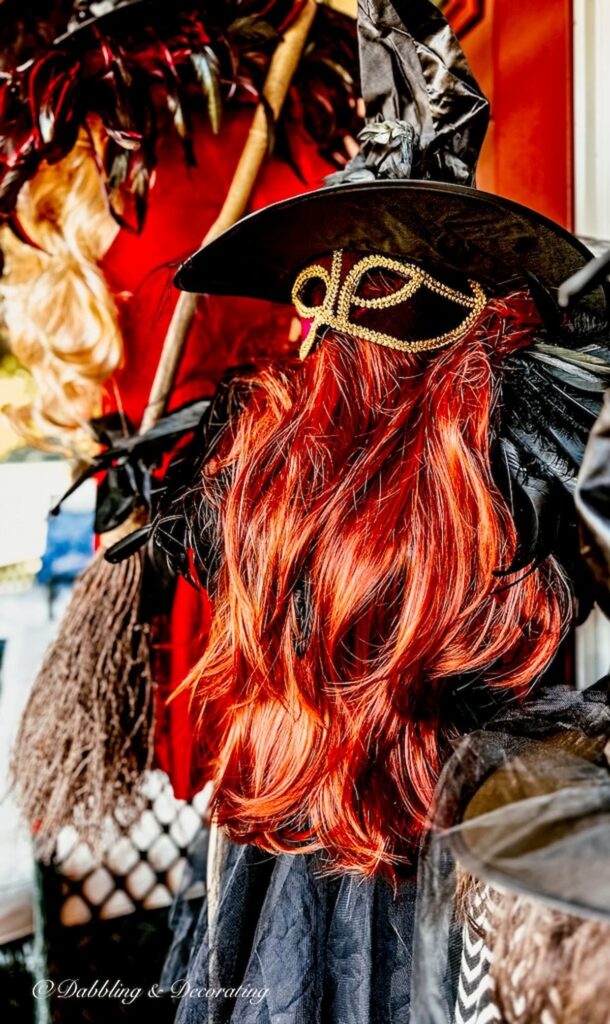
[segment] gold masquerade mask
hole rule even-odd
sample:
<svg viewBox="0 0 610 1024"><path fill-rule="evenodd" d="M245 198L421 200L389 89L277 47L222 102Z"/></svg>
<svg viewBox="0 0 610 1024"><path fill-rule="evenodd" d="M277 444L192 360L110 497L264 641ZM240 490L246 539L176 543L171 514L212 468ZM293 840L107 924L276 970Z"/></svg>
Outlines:
<svg viewBox="0 0 610 1024"><path fill-rule="evenodd" d="M307 330L300 349L300 358L304 359L322 330L326 328L399 351L410 352L428 351L448 345L462 335L480 314L489 299L476 280L468 280L470 294L438 281L416 265L376 254L361 257L352 257L346 273L343 266L350 261L341 249L332 253L332 260L326 260L306 267L297 277L292 290L292 301ZM431 324L445 328L433 337L417 336L417 329L428 330ZM366 283L375 279L384 281L386 288L371 291ZM388 291L387 277L397 284L394 290Z"/></svg>

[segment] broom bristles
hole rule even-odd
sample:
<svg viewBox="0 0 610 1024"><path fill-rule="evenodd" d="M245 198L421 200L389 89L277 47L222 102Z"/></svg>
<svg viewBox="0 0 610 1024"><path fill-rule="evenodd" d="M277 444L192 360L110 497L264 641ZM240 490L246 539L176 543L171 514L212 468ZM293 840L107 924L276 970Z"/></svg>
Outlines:
<svg viewBox="0 0 610 1024"><path fill-rule="evenodd" d="M105 822L112 817L125 827L136 819L144 804L140 788L144 773L150 767L153 754L154 700L148 625L140 620L143 557L142 552L116 565L108 564L99 550L92 563L77 581L66 613L34 684L13 749L11 773L21 807L34 833L37 856L44 861L52 858L59 832L67 825L75 825L81 838L97 853L102 849Z"/></svg>

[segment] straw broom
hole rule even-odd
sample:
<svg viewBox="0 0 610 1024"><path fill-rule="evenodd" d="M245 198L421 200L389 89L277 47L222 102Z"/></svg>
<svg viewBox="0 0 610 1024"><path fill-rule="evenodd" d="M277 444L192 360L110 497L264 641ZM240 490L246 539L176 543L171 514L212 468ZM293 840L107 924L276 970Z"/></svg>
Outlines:
<svg viewBox="0 0 610 1024"><path fill-rule="evenodd" d="M18 733L12 759L12 777L21 807L35 834L37 854L41 860L51 860L60 829L72 824L96 853L102 849L105 819L113 816L124 828L137 817L142 808L141 780L152 762L154 731L154 693L150 645L150 627L142 606L145 558L142 551L113 566L104 557L104 550L144 522L141 509L119 528L104 535L93 562L76 583L68 609L35 682ZM261 102L255 110L249 134L220 214L201 244L208 243L244 215L270 142L266 108ZM196 308L197 296L181 293L170 323L140 430L143 434L162 417ZM265 104L277 121L315 15L316 0L308 0L285 34L271 60L264 90Z"/></svg>

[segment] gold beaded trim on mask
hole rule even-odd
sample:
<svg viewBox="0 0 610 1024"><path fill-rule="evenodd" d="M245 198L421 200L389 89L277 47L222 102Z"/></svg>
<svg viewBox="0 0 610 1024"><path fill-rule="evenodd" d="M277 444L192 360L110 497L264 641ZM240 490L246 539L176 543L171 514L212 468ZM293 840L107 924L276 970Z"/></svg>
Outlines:
<svg viewBox="0 0 610 1024"><path fill-rule="evenodd" d="M319 264L310 265L297 275L292 292L292 301L300 317L311 321L311 327L300 348L300 358L304 359L311 349L320 327L327 327L398 351L411 352L427 351L446 346L464 333L481 313L488 301L486 294L477 281L469 279L471 294L467 294L440 282L416 265L380 255L368 255L359 260L348 272L342 286L341 277L343 250L333 252L330 272ZM395 306L409 299L422 287L469 310L464 320L456 327L436 337L406 341L350 321L350 309L355 308L383 309ZM356 293L364 273L370 270L390 270L406 278L405 284L393 293L373 298L359 298ZM320 279L326 284L326 291L322 304L310 307L301 297L304 285L311 279Z"/></svg>

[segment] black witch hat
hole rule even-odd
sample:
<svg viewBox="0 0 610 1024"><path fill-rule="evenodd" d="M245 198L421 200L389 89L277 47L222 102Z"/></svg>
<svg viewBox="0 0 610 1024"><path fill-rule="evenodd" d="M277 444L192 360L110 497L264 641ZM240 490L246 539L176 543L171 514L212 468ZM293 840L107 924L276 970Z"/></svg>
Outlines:
<svg viewBox="0 0 610 1024"><path fill-rule="evenodd" d="M606 297L602 286L589 291L570 320L561 312L556 299L558 287L593 257L575 236L533 210L473 188L475 165L488 122L488 106L442 13L427 0L360 0L358 30L367 121L361 153L332 186L274 205L250 215L184 262L176 277L177 286L190 290L261 297L288 303L296 274L315 259L340 250L381 254L388 263L407 260L423 277L430 272L445 282L427 302L426 317L441 319L432 332L446 339L453 333L443 325L443 290L469 278L458 299L476 315L480 299L528 287L545 322L534 344L506 356L501 366L502 395L491 437L494 475L513 515L520 544L511 565L498 568L498 577L528 570L552 553L561 561L580 598L580 616L589 612L592 591L580 562L573 493L588 434L598 413L604 389L610 381L610 349L605 321ZM188 509L184 509L185 544L179 538L181 516L174 505L156 533L161 547L170 533L173 552L194 543ZM409 304L417 306L422 289Z"/></svg>
<svg viewBox="0 0 610 1024"><path fill-rule="evenodd" d="M593 257L576 237L538 213L506 199L474 189L475 166L488 124L489 107L443 14L428 0L359 0L358 26L362 82L368 122L361 136L364 148L345 173L335 176L330 188L283 201L245 218L183 264L176 277L177 286L188 291L254 296L288 303L295 276L302 267L323 254L340 249L379 253L414 261L434 273L461 273L476 278L491 296L528 284L529 273L551 292ZM602 313L605 307L601 288L587 298L588 308Z"/></svg>

